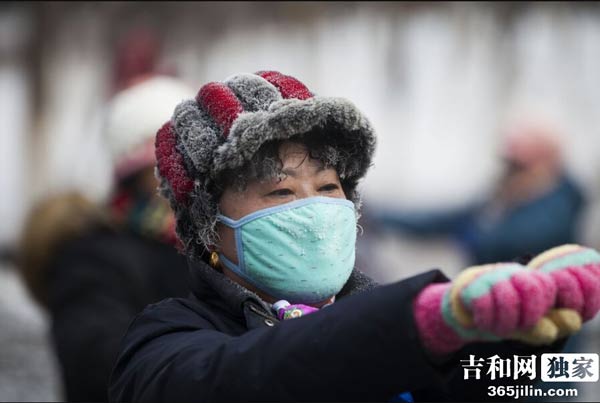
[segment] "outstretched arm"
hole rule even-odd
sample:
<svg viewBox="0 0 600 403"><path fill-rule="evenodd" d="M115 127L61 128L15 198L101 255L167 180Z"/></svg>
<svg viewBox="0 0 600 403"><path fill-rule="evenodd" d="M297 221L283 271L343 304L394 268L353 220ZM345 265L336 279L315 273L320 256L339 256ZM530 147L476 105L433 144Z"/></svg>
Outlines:
<svg viewBox="0 0 600 403"><path fill-rule="evenodd" d="M430 282L447 280L437 271L432 271L407 280L341 299L334 304L315 313L246 332L238 336L231 336L220 331L224 325L221 318L201 304L190 300L173 300L149 307L132 325L124 341L123 349L111 379L110 397L112 401L244 401L347 401L368 400L385 401L400 392L428 386L440 382L434 364L430 362L421 346L413 318L412 301L418 292Z"/></svg>

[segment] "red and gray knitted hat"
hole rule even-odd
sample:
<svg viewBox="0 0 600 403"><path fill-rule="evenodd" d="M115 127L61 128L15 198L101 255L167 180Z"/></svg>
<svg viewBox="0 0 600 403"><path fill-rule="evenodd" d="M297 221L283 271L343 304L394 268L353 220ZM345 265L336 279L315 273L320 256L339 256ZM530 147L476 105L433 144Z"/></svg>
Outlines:
<svg viewBox="0 0 600 403"><path fill-rule="evenodd" d="M340 98L317 96L296 78L273 71L262 71L255 74L237 74L221 82L212 82L203 86L193 100L184 101L177 106L171 119L160 128L156 137L157 176L161 181L161 193L169 199L177 217L178 233L188 253L198 256L207 246L215 243L218 202L212 186L219 174L225 170L239 168L249 161L262 145L269 141L286 140L316 131L326 134L333 147L341 148L346 157L344 173L339 175L343 183L350 184L351 193L348 197L358 205L359 197L355 189L357 183L365 174L371 163L375 145L375 133L369 121L350 101Z"/></svg>

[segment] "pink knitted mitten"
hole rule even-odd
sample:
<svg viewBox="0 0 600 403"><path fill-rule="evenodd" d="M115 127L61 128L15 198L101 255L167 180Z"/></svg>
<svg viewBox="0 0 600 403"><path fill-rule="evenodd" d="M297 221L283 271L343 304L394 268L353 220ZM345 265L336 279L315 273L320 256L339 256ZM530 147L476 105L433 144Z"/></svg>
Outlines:
<svg viewBox="0 0 600 403"><path fill-rule="evenodd" d="M451 283L432 284L423 289L414 302L414 313L420 337L426 348L435 353L443 354L458 350L466 343L479 340L496 341L507 338L520 339L521 333L534 327L554 303L557 287L548 275L539 271L530 270L516 263L503 263L472 267L465 270ZM540 331L540 337L553 341L557 334L547 335Z"/></svg>
<svg viewBox="0 0 600 403"><path fill-rule="evenodd" d="M539 255L529 263L528 267L550 275L557 288L557 298L549 317L556 323L560 330L561 336L565 336L579 330L581 323L592 319L600 309L600 255L596 250L578 245L564 245L549 250Z"/></svg>

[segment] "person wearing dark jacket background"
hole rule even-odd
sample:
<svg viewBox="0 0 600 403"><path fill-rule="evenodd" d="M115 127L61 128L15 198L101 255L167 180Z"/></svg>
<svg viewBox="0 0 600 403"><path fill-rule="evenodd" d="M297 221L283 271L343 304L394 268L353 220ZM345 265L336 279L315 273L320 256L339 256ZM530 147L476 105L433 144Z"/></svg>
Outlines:
<svg viewBox="0 0 600 403"><path fill-rule="evenodd" d="M347 100L314 95L301 81L271 70L253 74L240 74L202 86L195 99L182 102L156 135L156 151L161 193L169 200L177 218L177 231L190 262L192 294L187 298L173 298L148 306L131 324L123 340L119 357L111 376L109 392L110 401L297 401L488 400L487 382L464 382L459 360L468 358L468 354L532 354L555 349L599 310L600 253L573 244L543 253L526 267L516 263L501 263L470 268L450 283L437 269L391 285L379 286L354 267L359 197L357 186L371 164L375 143L374 129L358 109ZM573 300L575 278L586 285Z"/></svg>
<svg viewBox="0 0 600 403"><path fill-rule="evenodd" d="M75 191L60 193L39 202L28 218L23 238L21 266L25 281L33 295L50 313L52 339L61 370L67 401L106 401L109 375L117 355L120 340L133 317L147 305L169 297L185 297L188 293L186 259L176 250L175 218L167 202L156 194L157 181L154 175L154 126L169 116L173 107L192 92L178 80L164 76L151 76L139 81L118 93L107 106L105 136L114 162L115 184L109 203L105 206L96 205Z"/></svg>

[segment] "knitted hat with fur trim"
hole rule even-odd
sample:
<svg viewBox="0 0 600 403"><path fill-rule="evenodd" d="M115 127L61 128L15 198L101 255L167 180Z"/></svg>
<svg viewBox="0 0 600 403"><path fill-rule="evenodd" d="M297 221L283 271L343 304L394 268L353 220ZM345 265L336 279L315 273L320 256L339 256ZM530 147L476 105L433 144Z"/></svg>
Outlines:
<svg viewBox="0 0 600 403"><path fill-rule="evenodd" d="M224 170L240 168L252 158L262 145L269 141L286 140L316 131L326 134L323 141L341 150L347 158L344 173L339 172L341 181L351 185L348 197L359 207L359 196L355 189L358 180L362 178L370 166L375 147L375 133L367 118L350 102L344 99L318 96L309 91L306 86L295 78L273 71L265 71L254 74L237 74L221 82L211 82L201 88L195 99L182 102L177 106L171 119L160 128L156 137L157 176L161 181L161 194L169 199L177 218L177 231L189 255L196 256L202 255L208 246L216 241L211 235L215 233L218 204L213 190L215 181Z"/></svg>

